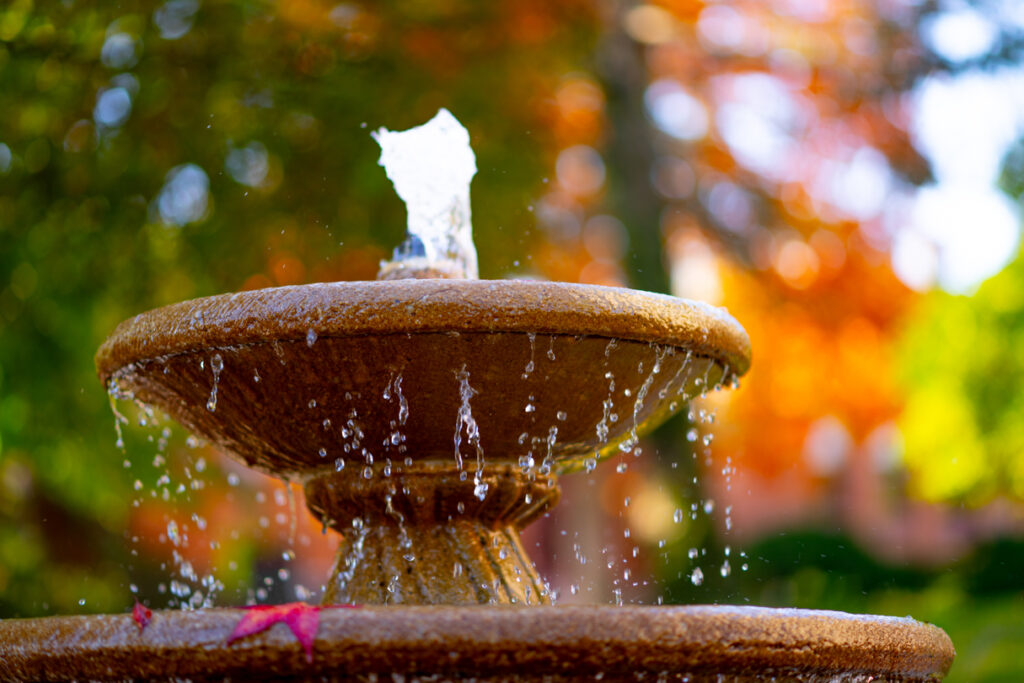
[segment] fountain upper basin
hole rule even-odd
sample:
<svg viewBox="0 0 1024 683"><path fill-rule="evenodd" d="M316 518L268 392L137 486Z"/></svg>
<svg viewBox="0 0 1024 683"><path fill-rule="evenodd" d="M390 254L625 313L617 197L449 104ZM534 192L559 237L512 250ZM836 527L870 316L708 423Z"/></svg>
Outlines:
<svg viewBox="0 0 1024 683"><path fill-rule="evenodd" d="M142 314L121 324L99 350L96 359L100 378L121 393L161 407L187 427L258 469L281 475L295 475L343 465L365 466L368 453L373 462L454 462L456 434L461 429L459 456L471 470L478 454L464 418L470 417L478 427L480 451L488 463L518 463L530 456L539 467L546 457L554 472L571 469L595 454L612 452L616 443L656 426L694 394L744 373L750 362L750 341L741 326L721 309L670 297L615 288L532 281L401 280L303 285L230 294L183 302Z"/></svg>

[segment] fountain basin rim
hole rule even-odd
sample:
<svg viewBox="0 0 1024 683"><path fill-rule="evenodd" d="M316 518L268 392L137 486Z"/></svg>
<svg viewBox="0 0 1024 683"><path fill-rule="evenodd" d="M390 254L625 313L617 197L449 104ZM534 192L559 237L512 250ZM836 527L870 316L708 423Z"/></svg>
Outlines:
<svg viewBox="0 0 1024 683"><path fill-rule="evenodd" d="M245 291L189 300L148 311L122 322L98 350L95 359L99 378L106 384L114 373L132 363L206 349L279 342L336 337L425 333L527 333L594 336L685 347L728 366L731 376L740 376L750 367L750 339L740 324L722 308L665 295L622 288L527 280L480 280L424 279L323 283Z"/></svg>
<svg viewBox="0 0 1024 683"><path fill-rule="evenodd" d="M298 642L283 624L227 645L226 640L243 614L241 610L220 608L195 611L155 611L151 622L141 634L129 614L0 621L0 680L99 678L197 677L202 680L251 673L284 677L343 673L348 676L395 673L493 676L497 678L526 673L535 678L552 675L585 680L602 671L610 680L633 679L634 672L752 675L773 672L828 677L842 672L931 681L947 672L955 654L950 638L939 628L907 618L865 616L826 611L723 606L564 606L556 607L376 607L321 610L313 663L307 663Z"/></svg>

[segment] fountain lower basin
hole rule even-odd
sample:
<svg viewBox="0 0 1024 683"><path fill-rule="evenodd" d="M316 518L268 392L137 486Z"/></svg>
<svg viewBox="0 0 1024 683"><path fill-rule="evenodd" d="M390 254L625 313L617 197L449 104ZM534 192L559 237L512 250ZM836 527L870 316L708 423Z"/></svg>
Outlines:
<svg viewBox="0 0 1024 683"><path fill-rule="evenodd" d="M867 617L824 611L715 606L649 607L382 607L323 611L310 663L284 624L225 647L224 643L238 619L238 610L158 611L142 634L129 615L0 621L0 680L244 680L385 680L438 681L468 679L479 681L752 681L933 681L945 673L954 658L952 644L941 629L906 618Z"/></svg>

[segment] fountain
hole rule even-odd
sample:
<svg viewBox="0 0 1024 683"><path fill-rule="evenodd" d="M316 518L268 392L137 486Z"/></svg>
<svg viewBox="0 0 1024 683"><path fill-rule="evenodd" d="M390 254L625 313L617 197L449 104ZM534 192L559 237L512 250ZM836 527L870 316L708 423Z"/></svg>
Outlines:
<svg viewBox="0 0 1024 683"><path fill-rule="evenodd" d="M721 606L558 606L520 543L519 531L558 502L558 475L595 466L602 457L634 447L638 438L698 395L730 383L749 368L749 340L740 325L721 309L665 296L613 288L533 281L475 281L476 260L468 234L468 183L475 170L466 132L445 111L429 125L403 133L378 132L382 161L409 209L410 235L376 281L316 284L220 295L167 306L123 322L96 354L100 379L116 393L156 406L252 468L302 484L311 512L343 536L322 607L287 605L275 612L281 626L250 628L258 612L224 608L0 621L0 680L251 679L396 680L794 680L935 680L952 662L952 645L941 629L906 618L872 617L830 612ZM412 162L439 156L450 161L447 174ZM360 609L328 609L343 603Z"/></svg>

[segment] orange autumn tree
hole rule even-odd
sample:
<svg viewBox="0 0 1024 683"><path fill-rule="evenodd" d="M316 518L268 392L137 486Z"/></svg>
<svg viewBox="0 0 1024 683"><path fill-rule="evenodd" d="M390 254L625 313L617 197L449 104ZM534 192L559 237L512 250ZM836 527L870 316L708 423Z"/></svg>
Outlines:
<svg viewBox="0 0 1024 683"><path fill-rule="evenodd" d="M837 511L836 480L851 471L887 472L894 464L894 421L903 407L891 343L916 295L899 281L889 265L889 237L900 216L892 209L929 175L928 165L911 143L906 91L935 64L911 30L918 17L905 8L853 1L837 3L680 2L620 3L609 17L603 57L598 66L607 102L608 122L598 138L610 178L604 200L625 225L632 284L723 304L749 330L754 350L754 367L736 395L712 398L719 412L708 471L711 495L729 499L736 533L749 535L806 518L810 511ZM592 260L583 218L578 239L582 261Z"/></svg>

